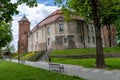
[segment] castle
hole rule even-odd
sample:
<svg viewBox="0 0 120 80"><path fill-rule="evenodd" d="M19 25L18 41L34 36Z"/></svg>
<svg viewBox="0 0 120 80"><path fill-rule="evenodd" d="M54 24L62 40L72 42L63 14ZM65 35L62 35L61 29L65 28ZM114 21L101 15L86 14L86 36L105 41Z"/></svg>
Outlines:
<svg viewBox="0 0 120 80"><path fill-rule="evenodd" d="M36 25L31 31L30 28L30 23L28 19L27 19L25 15L23 16L19 22L19 36L18 47L18 51L19 53L30 52L36 51L47 50L54 49L52 50L61 49L79 48L97 47L96 46L96 42L95 31L94 27L93 22L87 23L86 22L83 18L76 16L72 16L70 21L66 22L64 16L64 15L61 10L57 10L51 14L43 20ZM102 31L103 47L117 46L116 34L116 30L114 26L112 25L111 25L109 30L107 26L102 26L101 33ZM111 36L109 37L108 31L110 30ZM110 39L112 40L109 40Z"/></svg>

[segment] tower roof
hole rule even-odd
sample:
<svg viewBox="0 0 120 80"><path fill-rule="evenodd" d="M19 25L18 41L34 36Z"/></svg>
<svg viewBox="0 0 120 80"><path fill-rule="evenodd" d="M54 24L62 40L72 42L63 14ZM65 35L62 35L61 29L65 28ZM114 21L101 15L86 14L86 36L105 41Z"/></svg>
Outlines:
<svg viewBox="0 0 120 80"><path fill-rule="evenodd" d="M24 15L21 19L20 21L28 21L27 17Z"/></svg>

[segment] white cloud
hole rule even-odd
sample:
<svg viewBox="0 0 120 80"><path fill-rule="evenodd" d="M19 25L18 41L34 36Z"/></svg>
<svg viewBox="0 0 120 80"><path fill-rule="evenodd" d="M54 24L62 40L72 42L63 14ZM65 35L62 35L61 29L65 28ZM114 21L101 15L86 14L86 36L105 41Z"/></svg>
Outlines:
<svg viewBox="0 0 120 80"><path fill-rule="evenodd" d="M22 17L24 14L25 14L27 18L28 18L31 23L31 29L39 22L49 15L51 13L57 9L59 8L55 6L46 6L43 4L38 4L38 6L33 8L30 8L24 4L21 5L17 7L19 8L17 9L20 13L17 15L13 16L12 28L13 32L12 30L13 34L13 38L14 38L12 42L12 45L13 43L17 51L17 46L18 42L17 44L18 40L18 22ZM14 2L17 0L12 0Z"/></svg>
<svg viewBox="0 0 120 80"><path fill-rule="evenodd" d="M17 0L11 0L12 3L17 3Z"/></svg>

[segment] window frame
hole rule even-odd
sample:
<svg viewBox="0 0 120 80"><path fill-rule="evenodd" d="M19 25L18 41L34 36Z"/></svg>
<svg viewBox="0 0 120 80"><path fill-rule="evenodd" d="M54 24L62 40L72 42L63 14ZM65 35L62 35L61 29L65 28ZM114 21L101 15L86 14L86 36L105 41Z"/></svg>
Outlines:
<svg viewBox="0 0 120 80"><path fill-rule="evenodd" d="M68 45L68 37L63 37L63 45Z"/></svg>
<svg viewBox="0 0 120 80"><path fill-rule="evenodd" d="M64 24L59 24L59 32L63 32L64 30Z"/></svg>

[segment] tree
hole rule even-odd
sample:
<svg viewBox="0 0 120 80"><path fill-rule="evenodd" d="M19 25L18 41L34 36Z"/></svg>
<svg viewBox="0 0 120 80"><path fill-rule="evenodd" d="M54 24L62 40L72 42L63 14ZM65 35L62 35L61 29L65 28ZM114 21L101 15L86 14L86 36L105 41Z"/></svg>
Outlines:
<svg viewBox="0 0 120 80"><path fill-rule="evenodd" d="M108 30L109 46L111 47L112 45L111 41L112 42L111 30L111 26L110 25L114 23L116 26L118 28L120 26L115 24L117 23L118 24L119 22L118 21L120 18L120 12L119 14L120 10L120 0L110 0L108 1L104 0L100 0L102 5L101 4L102 10L102 14L101 12L102 20L102 24L106 25Z"/></svg>
<svg viewBox="0 0 120 80"><path fill-rule="evenodd" d="M11 3L11 0L1 0L0 3L0 24L2 21L9 22L12 20L12 15L17 14L19 13L17 9L17 6L23 3L25 3L30 7L37 6L37 0L15 0L18 2L14 3Z"/></svg>
<svg viewBox="0 0 120 80"><path fill-rule="evenodd" d="M62 9L65 14L65 17L66 15L69 20L68 16L69 18L70 16L73 12L73 14L75 14L79 15L83 17L87 20L90 21L88 20L92 20L94 23L95 28L96 42L96 67L99 68L104 68L105 66L104 55L103 51L103 47L101 35L101 26L102 22L104 26L104 23L105 19L109 17L110 19L110 15L115 15L115 13L117 10L118 12L116 13L120 12L120 0L59 0L55 0L55 4L58 4L58 6L62 6ZM108 23L112 23L112 19L111 22L110 21L110 20L107 21L110 22ZM108 4L112 1L112 3L110 5ZM115 20L119 19L117 18L113 19ZM116 14L117 17L119 15L117 14ZM115 12L111 12L114 11L115 11ZM111 7L113 8L110 8ZM71 12L72 10L72 13Z"/></svg>
<svg viewBox="0 0 120 80"><path fill-rule="evenodd" d="M9 43L12 39L12 35L11 30L9 27L10 27L9 24L12 20L12 15L18 14L19 13L17 9L17 6L23 3L25 3L30 7L37 6L37 0L16 0L17 2L16 3L12 3L11 0L0 0L0 50L1 52L1 47L3 47Z"/></svg>
<svg viewBox="0 0 120 80"><path fill-rule="evenodd" d="M117 26L116 30L117 28L117 39L119 43L118 46L119 44L119 48L120 46L120 16L119 19L115 21L115 26Z"/></svg>
<svg viewBox="0 0 120 80"><path fill-rule="evenodd" d="M10 52L10 53L15 51L15 49L14 45L11 45L11 43L9 43L4 47L1 49L5 52Z"/></svg>
<svg viewBox="0 0 120 80"><path fill-rule="evenodd" d="M10 24L3 22L1 22L0 29L0 51L1 49L1 48L6 46L10 41L11 43L12 38L12 34Z"/></svg>

